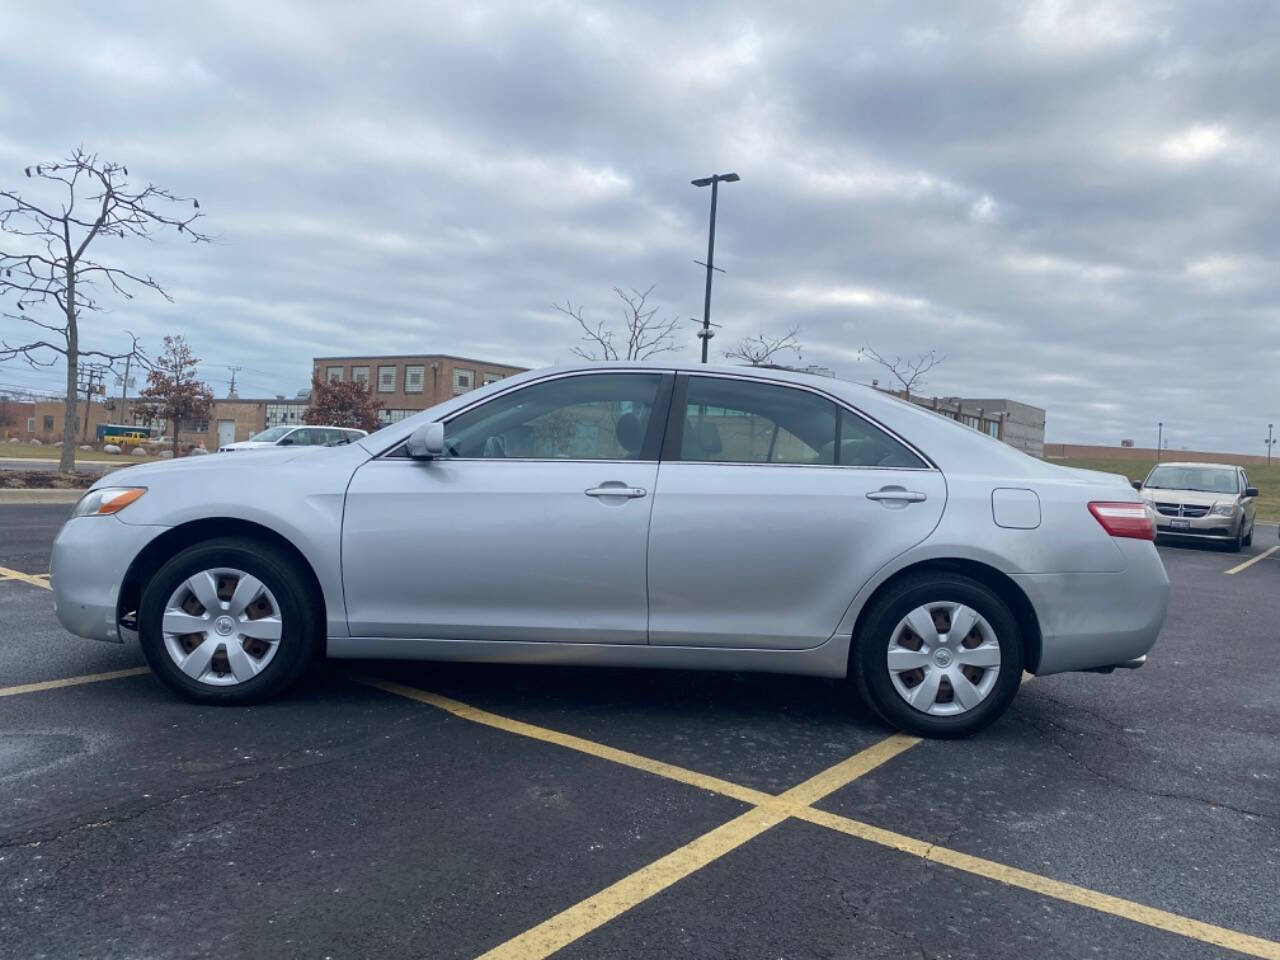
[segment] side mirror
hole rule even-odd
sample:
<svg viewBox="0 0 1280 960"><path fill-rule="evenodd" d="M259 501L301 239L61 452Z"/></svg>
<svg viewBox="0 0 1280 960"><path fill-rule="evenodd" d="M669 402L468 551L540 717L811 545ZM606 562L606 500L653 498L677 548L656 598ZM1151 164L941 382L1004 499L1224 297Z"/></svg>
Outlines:
<svg viewBox="0 0 1280 960"><path fill-rule="evenodd" d="M1247 487L1243 495L1247 498L1253 498L1259 496L1259 492L1258 488L1254 487Z"/></svg>
<svg viewBox="0 0 1280 960"><path fill-rule="evenodd" d="M277 445L283 446L294 445L295 441L290 437L286 437L281 439Z"/></svg>
<svg viewBox="0 0 1280 960"><path fill-rule="evenodd" d="M417 460L429 460L442 455L444 451L444 424L439 422L429 422L415 429L406 441L406 451L410 458Z"/></svg>
<svg viewBox="0 0 1280 960"><path fill-rule="evenodd" d="M1143 486L1143 482L1135 480L1136 481L1132 481L1132 487L1136 490L1141 490Z"/></svg>

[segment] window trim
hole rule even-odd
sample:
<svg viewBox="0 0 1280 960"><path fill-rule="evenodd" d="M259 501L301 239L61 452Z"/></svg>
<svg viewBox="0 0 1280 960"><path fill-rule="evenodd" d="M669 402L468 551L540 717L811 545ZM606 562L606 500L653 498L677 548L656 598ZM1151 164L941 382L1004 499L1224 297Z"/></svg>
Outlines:
<svg viewBox="0 0 1280 960"><path fill-rule="evenodd" d="M636 459L625 459L507 457L501 458L467 457L446 457L440 459L449 463L483 462L538 463L584 463L623 464L658 463L665 439L676 376L671 370L632 368L616 370L583 370L560 373L517 384L492 396L481 398L452 412L441 421L446 426L460 416L523 389L571 377L610 375L660 375L653 412L650 417L640 454ZM405 450L407 436L380 453L378 457L412 462Z"/></svg>
<svg viewBox="0 0 1280 960"><path fill-rule="evenodd" d="M425 392L425 378L426 364L409 364L404 367L404 381L403 392L406 394L421 394ZM419 385L415 388L410 385L410 371L415 371L419 373Z"/></svg>
<svg viewBox="0 0 1280 960"><path fill-rule="evenodd" d="M756 376L745 376L709 371L705 373L681 372L677 374L675 388L672 395L660 461L665 464L689 464L723 466L754 466L761 467L912 471L938 471L936 464L916 446L891 429L831 393L803 384ZM814 464L719 460L714 461L684 460L681 456L689 379L694 376L712 379L738 380L766 384L808 392L835 404L837 408L837 450L842 437L842 419L839 412L854 416L897 441L921 460L922 467L893 467L846 464Z"/></svg>
<svg viewBox="0 0 1280 960"><path fill-rule="evenodd" d="M398 369L397 364L383 364L377 365L377 375L375 392L382 394L391 394L397 392ZM392 376L390 388L383 388L382 373L383 370L392 370Z"/></svg>

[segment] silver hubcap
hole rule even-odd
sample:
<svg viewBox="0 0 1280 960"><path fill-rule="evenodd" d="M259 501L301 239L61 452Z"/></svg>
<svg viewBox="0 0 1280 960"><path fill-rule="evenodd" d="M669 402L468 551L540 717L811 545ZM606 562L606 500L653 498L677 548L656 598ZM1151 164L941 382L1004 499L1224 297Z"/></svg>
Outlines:
<svg viewBox="0 0 1280 960"><path fill-rule="evenodd" d="M195 573L173 591L163 611L162 631L165 648L179 669L194 680L211 685L232 685L252 679L266 667L277 653L282 633L282 621L279 607L273 595L260 580L242 571L230 568L216 568Z"/></svg>
<svg viewBox="0 0 1280 960"><path fill-rule="evenodd" d="M953 602L939 602L918 607L903 618L895 629L887 651L887 664L893 686L900 696L915 709L936 716L952 716L965 713L980 704L994 688L1000 669L1000 649L995 633L985 619L972 608Z"/></svg>

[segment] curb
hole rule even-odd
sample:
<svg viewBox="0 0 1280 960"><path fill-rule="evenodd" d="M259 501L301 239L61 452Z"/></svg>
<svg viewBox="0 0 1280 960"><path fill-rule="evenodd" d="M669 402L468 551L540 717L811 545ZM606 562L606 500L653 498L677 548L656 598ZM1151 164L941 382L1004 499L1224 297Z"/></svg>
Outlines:
<svg viewBox="0 0 1280 960"><path fill-rule="evenodd" d="M0 504L43 503L75 503L88 489L36 488L29 489L0 489Z"/></svg>

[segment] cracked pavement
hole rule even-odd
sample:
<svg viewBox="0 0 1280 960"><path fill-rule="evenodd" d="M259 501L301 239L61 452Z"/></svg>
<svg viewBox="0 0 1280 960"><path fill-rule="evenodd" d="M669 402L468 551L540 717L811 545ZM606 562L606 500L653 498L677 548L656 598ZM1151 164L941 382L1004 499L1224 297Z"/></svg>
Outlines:
<svg viewBox="0 0 1280 960"><path fill-rule="evenodd" d="M314 671L293 695L274 703L239 709L200 708L177 701L146 675L0 699L0 953L25 957L470 957L494 946L742 812L737 801L460 719L343 679L342 669ZM1175 589L1168 623L1148 665L1139 671L1040 678L1025 685L1007 718L968 742L924 742L815 805L942 846L1273 940L1280 935L1280 695L1280 559L1270 558L1235 576L1222 574L1241 558L1214 550L1161 547ZM565 948L562 957L851 958L1222 957L1222 950L789 819ZM777 793L885 737L887 730L849 700L844 684L783 676L379 663L366 669L502 714ZM46 590L0 581L0 687L141 664L137 649L74 639L57 626ZM49 544L68 506L0 506L0 567L46 572ZM1276 542L1271 527L1252 552Z"/></svg>

